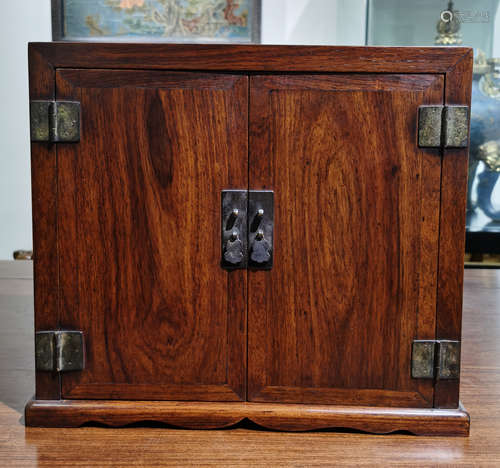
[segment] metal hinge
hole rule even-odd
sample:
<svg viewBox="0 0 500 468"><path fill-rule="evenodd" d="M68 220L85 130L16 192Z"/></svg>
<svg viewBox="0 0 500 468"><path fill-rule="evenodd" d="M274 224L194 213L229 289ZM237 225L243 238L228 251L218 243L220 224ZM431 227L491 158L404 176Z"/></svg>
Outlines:
<svg viewBox="0 0 500 468"><path fill-rule="evenodd" d="M83 333L79 331L42 331L35 334L35 359L36 369L40 371L53 371L58 372L84 370L84 344Z"/></svg>
<svg viewBox="0 0 500 468"><path fill-rule="evenodd" d="M412 347L412 367L411 372L413 378L440 379L458 379L460 374L460 342L449 340L414 340Z"/></svg>
<svg viewBox="0 0 500 468"><path fill-rule="evenodd" d="M445 148L456 147L467 147L469 134L469 106L419 106L418 134L418 145L421 147L441 147Z"/></svg>
<svg viewBox="0 0 500 468"><path fill-rule="evenodd" d="M71 101L30 101L30 119L31 141L38 142L76 142L80 141L80 103Z"/></svg>

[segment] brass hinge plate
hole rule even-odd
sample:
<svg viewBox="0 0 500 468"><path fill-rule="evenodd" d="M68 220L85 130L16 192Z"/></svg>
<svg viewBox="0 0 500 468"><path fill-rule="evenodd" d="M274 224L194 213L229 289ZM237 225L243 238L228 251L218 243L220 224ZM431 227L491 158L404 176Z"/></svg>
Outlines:
<svg viewBox="0 0 500 468"><path fill-rule="evenodd" d="M84 342L83 333L79 331L42 331L35 334L35 363L37 371L48 371L59 372L84 370Z"/></svg>
<svg viewBox="0 0 500 468"><path fill-rule="evenodd" d="M440 106L419 106L418 133L418 145L421 147L427 147L460 148L468 146L469 130L469 106Z"/></svg>
<svg viewBox="0 0 500 468"><path fill-rule="evenodd" d="M449 340L414 340L412 347L412 367L411 372L413 378L434 379L441 380L454 379L458 379L460 374L460 342Z"/></svg>
<svg viewBox="0 0 500 468"><path fill-rule="evenodd" d="M31 141L36 142L76 142L80 141L80 103L72 101L30 101L30 119Z"/></svg>

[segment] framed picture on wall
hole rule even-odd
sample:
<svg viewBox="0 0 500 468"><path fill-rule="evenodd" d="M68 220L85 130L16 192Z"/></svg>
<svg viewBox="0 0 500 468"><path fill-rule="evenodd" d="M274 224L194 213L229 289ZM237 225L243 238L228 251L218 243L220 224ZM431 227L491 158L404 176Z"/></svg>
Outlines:
<svg viewBox="0 0 500 468"><path fill-rule="evenodd" d="M52 0L52 33L54 41L144 41L185 42L260 43L261 0Z"/></svg>

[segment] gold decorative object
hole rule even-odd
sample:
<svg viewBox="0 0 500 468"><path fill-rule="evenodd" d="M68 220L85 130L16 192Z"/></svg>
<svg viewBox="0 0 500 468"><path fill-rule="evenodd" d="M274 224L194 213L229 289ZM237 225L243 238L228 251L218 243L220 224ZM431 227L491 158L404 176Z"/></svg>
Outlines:
<svg viewBox="0 0 500 468"><path fill-rule="evenodd" d="M453 2L449 1L447 10L442 11L437 26L437 30L438 34L435 39L435 44L440 45L457 45L462 44L462 37L459 31L460 29L460 24L457 17L456 12L453 8Z"/></svg>
<svg viewBox="0 0 500 468"><path fill-rule="evenodd" d="M13 256L15 260L32 260L33 258L33 253L32 251L22 250L16 250L18 251L14 251Z"/></svg>
<svg viewBox="0 0 500 468"><path fill-rule="evenodd" d="M477 48L474 53L473 74L485 74L492 71L492 66L489 62L485 53L481 49Z"/></svg>
<svg viewBox="0 0 500 468"><path fill-rule="evenodd" d="M479 86L482 93L492 98L496 99L500 99L500 73L497 68L500 64L500 58L492 58L487 60L487 64L491 67L488 73L484 74L479 83Z"/></svg>
<svg viewBox="0 0 500 468"><path fill-rule="evenodd" d="M479 146L478 150L477 159L478 159L484 162L490 171L500 172L500 145L498 141L491 140L486 142Z"/></svg>

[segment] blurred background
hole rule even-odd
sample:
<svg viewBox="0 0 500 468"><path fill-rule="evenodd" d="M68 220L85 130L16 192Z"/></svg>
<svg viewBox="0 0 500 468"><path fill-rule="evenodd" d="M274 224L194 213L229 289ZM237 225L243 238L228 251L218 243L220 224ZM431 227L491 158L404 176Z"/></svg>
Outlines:
<svg viewBox="0 0 500 468"><path fill-rule="evenodd" d="M30 177L27 43L31 41L70 40L114 41L225 42L251 42L268 44L423 46L442 45L451 47L459 45L473 46L475 59L472 104L467 227L466 266L500 268L500 111L500 17L497 0L454 1L430 0L55 0L11 0L2 2L3 27L0 31L1 60L0 89L3 111L0 116L0 260L29 259L32 251Z"/></svg>

